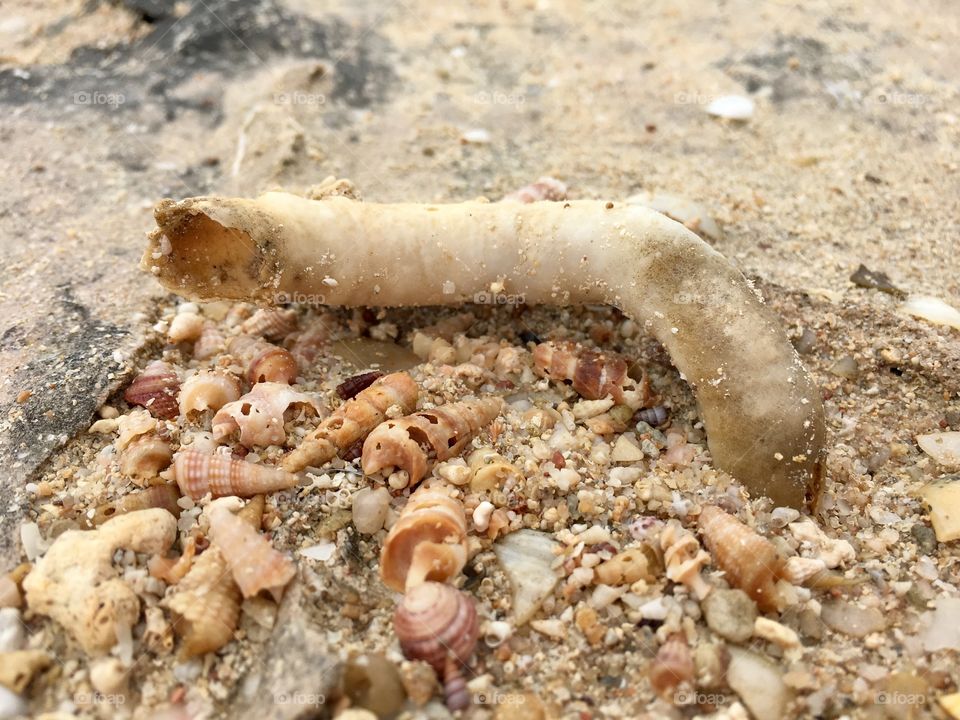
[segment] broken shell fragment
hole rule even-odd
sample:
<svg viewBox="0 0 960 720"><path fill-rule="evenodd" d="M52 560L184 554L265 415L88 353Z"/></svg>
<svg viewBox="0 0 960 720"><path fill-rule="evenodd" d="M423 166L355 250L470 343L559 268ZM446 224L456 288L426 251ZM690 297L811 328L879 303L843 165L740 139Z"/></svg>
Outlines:
<svg viewBox="0 0 960 720"><path fill-rule="evenodd" d="M429 580L448 581L461 571L467 561L466 520L462 504L440 489L422 488L412 495L384 541L380 561L380 571L383 581L388 587L401 592Z"/></svg>
<svg viewBox="0 0 960 720"><path fill-rule="evenodd" d="M36 674L50 666L53 661L50 655L40 650L19 650L0 654L0 684L19 695L24 693Z"/></svg>
<svg viewBox="0 0 960 720"><path fill-rule="evenodd" d="M279 468L252 463L219 454L207 454L192 450L181 450L175 457L172 470L173 478L183 493L197 501L209 492L213 497L232 496L247 497L291 488L298 483L298 477Z"/></svg>
<svg viewBox="0 0 960 720"><path fill-rule="evenodd" d="M517 467L490 447L478 449L471 453L467 460L467 464L472 473L469 481L470 489L476 492L499 489L510 479L522 480L524 475Z"/></svg>
<svg viewBox="0 0 960 720"><path fill-rule="evenodd" d="M364 443L362 459L363 472L370 474L401 468L408 474L410 486L417 484L426 473L429 461L442 461L460 454L474 437L500 414L504 402L498 396L482 399L457 402L420 412L395 420L387 420L372 431Z"/></svg>
<svg viewBox="0 0 960 720"><path fill-rule="evenodd" d="M930 507L929 517L937 538L938 542L947 542L960 538L960 476L950 475L938 479L922 488L920 494L923 499Z"/></svg>
<svg viewBox="0 0 960 720"><path fill-rule="evenodd" d="M547 534L536 530L523 529L508 535L495 544L493 548L499 563L510 581L512 592L513 625L518 627L528 622L536 613L545 599L551 595L560 579L553 567L560 545Z"/></svg>
<svg viewBox="0 0 960 720"><path fill-rule="evenodd" d="M934 324L943 325L960 330L960 311L936 297L922 296L913 296L902 305L900 309L903 313L926 320Z"/></svg>
<svg viewBox="0 0 960 720"><path fill-rule="evenodd" d="M479 623L475 603L470 596L448 585L436 582L426 582L408 590L394 613L394 628L404 656L409 659L426 661L442 677L445 670L447 657L451 656L461 663L467 663L474 650L479 634Z"/></svg>
<svg viewBox="0 0 960 720"><path fill-rule="evenodd" d="M118 453L119 467L121 473L127 476L140 479L146 479L155 477L163 470L169 466L173 456L173 450L168 442L157 435L152 433L139 436Z"/></svg>
<svg viewBox="0 0 960 720"><path fill-rule="evenodd" d="M670 520L660 533L660 541L664 554L664 562L668 579L686 585L699 600L703 600L713 588L700 576L700 569L710 562L710 555L701 549L700 544L692 533L685 529L675 520Z"/></svg>
<svg viewBox="0 0 960 720"><path fill-rule="evenodd" d="M124 392L124 398L129 404L143 406L154 418L169 420L177 417L179 411L177 398L180 388L180 381L173 367L164 361L157 360L148 364L146 368L137 376Z"/></svg>
<svg viewBox="0 0 960 720"><path fill-rule="evenodd" d="M729 583L747 593L764 612L780 611L785 601L775 584L785 576L784 561L773 544L733 516L714 506L704 506L699 517L700 530L717 566L723 570Z"/></svg>
<svg viewBox="0 0 960 720"><path fill-rule="evenodd" d="M789 691L784 683L781 670L766 659L750 651L734 646L729 646L729 664L727 670L727 683L739 696L755 718L759 720L780 720L785 717L785 710L790 697Z"/></svg>
<svg viewBox="0 0 960 720"><path fill-rule="evenodd" d="M546 342L536 346L533 351L534 366L539 373L556 383L570 384L577 393L589 400L599 400L610 394L617 404L624 404L636 409L649 405L652 400L648 379L644 371L639 383L628 375L628 364L625 358L615 353L602 353L567 342L560 343Z"/></svg>
<svg viewBox="0 0 960 720"><path fill-rule="evenodd" d="M594 568L594 578L597 583L614 586L621 585L630 585L640 580L650 581L654 577L651 571L651 562L645 548L638 548L626 549Z"/></svg>
<svg viewBox="0 0 960 720"><path fill-rule="evenodd" d="M950 470L960 469L960 432L953 431L951 432L942 432L918 435L916 439L920 448L940 465Z"/></svg>
<svg viewBox="0 0 960 720"><path fill-rule="evenodd" d="M311 395L295 391L286 383L259 382L245 395L222 406L212 419L212 431L215 439L220 440L239 430L239 442L246 447L274 445L283 445L286 439L285 416L291 409L302 409L318 415L324 410L317 399Z"/></svg>
<svg viewBox="0 0 960 720"><path fill-rule="evenodd" d="M232 374L216 371L202 370L191 376L183 383L179 398L179 405L180 413L185 416L207 410L218 410L228 403L238 400L241 393L240 381Z"/></svg>

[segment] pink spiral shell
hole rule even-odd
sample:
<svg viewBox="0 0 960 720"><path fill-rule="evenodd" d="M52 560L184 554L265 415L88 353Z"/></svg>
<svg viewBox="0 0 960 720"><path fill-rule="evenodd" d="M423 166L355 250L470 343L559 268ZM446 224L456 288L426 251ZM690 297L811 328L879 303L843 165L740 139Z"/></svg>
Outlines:
<svg viewBox="0 0 960 720"><path fill-rule="evenodd" d="M150 363L133 381L124 392L124 398L129 404L142 406L148 410L152 416L159 419L169 420L178 417L179 410L177 397L180 389L180 381L173 367L166 362L157 360Z"/></svg>
<svg viewBox="0 0 960 720"><path fill-rule="evenodd" d="M297 314L295 310L275 308L260 308L254 314L242 322L240 327L242 334L260 336L268 340L278 341L285 338L297 329Z"/></svg>
<svg viewBox="0 0 960 720"><path fill-rule="evenodd" d="M448 585L434 582L426 582L411 589L403 598L394 615L394 628L404 655L409 659L426 661L442 678L446 667L448 655L464 665L473 653L479 634L479 622L474 601L466 594Z"/></svg>
<svg viewBox="0 0 960 720"><path fill-rule="evenodd" d="M213 497L230 496L249 497L263 493L269 493L293 487L298 481L296 476L279 468L251 463L222 455L211 455L192 450L182 450L176 456L173 466L174 478L183 493L196 500L211 492Z"/></svg>

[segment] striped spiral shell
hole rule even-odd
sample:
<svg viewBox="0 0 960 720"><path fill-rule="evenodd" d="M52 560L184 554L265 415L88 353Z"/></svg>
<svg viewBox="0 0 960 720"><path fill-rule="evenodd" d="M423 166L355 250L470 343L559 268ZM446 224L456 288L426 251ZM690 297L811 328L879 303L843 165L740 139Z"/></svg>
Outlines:
<svg viewBox="0 0 960 720"><path fill-rule="evenodd" d="M277 341L282 340L296 330L298 324L296 311L291 309L271 308L261 308L241 323L240 329L243 334L262 337L268 340Z"/></svg>
<svg viewBox="0 0 960 720"><path fill-rule="evenodd" d="M221 331L214 323L206 322L203 327L201 332L194 344L193 349L193 357L197 360L206 360L224 351L226 343L226 339Z"/></svg>
<svg viewBox="0 0 960 720"><path fill-rule="evenodd" d="M235 401L240 397L241 389L239 380L234 376L228 373L205 370L201 370L187 379L182 386L179 398L179 405L180 413L186 416L192 413L208 410L218 410L228 403Z"/></svg>
<svg viewBox="0 0 960 720"><path fill-rule="evenodd" d="M196 500L209 493L214 497L230 496L249 497L263 493L269 493L293 487L298 481L296 476L279 468L251 463L220 454L210 455L193 450L182 451L176 454L173 465L173 477L183 493Z"/></svg>
<svg viewBox="0 0 960 720"><path fill-rule="evenodd" d="M773 544L733 516L715 506L704 506L699 517L700 530L717 566L723 570L729 583L747 593L763 612L780 611L784 601L775 583L786 575L784 560Z"/></svg>
<svg viewBox="0 0 960 720"><path fill-rule="evenodd" d="M665 423L669 417L669 413L666 407L662 405L658 405L650 408L641 409L636 416L638 420L646 423L652 427L656 427Z"/></svg>
<svg viewBox="0 0 960 720"><path fill-rule="evenodd" d="M381 578L388 587L401 592L428 580L445 581L457 576L467 561L466 520L462 504L439 489L422 488L412 495L384 540L380 561Z"/></svg>
<svg viewBox="0 0 960 720"><path fill-rule="evenodd" d="M412 660L422 660L431 665L440 677L444 677L448 655L460 663L467 663L474 650L479 634L479 623L475 603L468 595L448 585L435 582L427 582L413 588L405 594L394 615L394 629L405 657Z"/></svg>
<svg viewBox="0 0 960 720"><path fill-rule="evenodd" d="M153 417L168 420L176 418L179 412L177 398L180 388L180 381L173 367L168 363L158 360L149 363L143 371L137 376L124 392L124 398L129 404L142 406L148 410Z"/></svg>
<svg viewBox="0 0 960 720"><path fill-rule="evenodd" d="M461 664L449 654L445 662L443 677L445 703L448 709L452 711L465 710L470 704L470 697L469 690L461 669Z"/></svg>
<svg viewBox="0 0 960 720"><path fill-rule="evenodd" d="M227 350L244 365L247 381L252 385L261 382L278 382L293 384L296 380L298 369L297 361L289 351L258 338L244 335L232 338L228 344Z"/></svg>

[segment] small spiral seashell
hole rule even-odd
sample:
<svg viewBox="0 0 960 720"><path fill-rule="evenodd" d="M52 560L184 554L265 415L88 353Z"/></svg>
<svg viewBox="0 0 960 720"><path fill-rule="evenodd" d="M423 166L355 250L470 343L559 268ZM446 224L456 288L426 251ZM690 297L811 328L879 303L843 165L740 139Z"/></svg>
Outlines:
<svg viewBox="0 0 960 720"><path fill-rule="evenodd" d="M398 591L411 588L427 580L447 581L457 575L465 565L467 557L466 520L462 504L439 489L423 488L413 494L384 540L380 562L381 577L387 586Z"/></svg>
<svg viewBox="0 0 960 720"><path fill-rule="evenodd" d="M179 310L170 323L167 334L167 338L170 343L194 342L199 338L202 332L204 324L204 320L196 311L196 306L192 306L192 308Z"/></svg>
<svg viewBox="0 0 960 720"><path fill-rule="evenodd" d="M184 541L183 553L179 557L171 558L161 555L154 555L148 563L148 569L151 576L164 581L170 585L174 585L181 581L189 571L192 566L196 551L196 539L190 535Z"/></svg>
<svg viewBox="0 0 960 720"><path fill-rule="evenodd" d="M304 373L312 368L316 358L328 345L332 333L338 322L330 314L322 314L314 319L305 330L287 341L290 351Z"/></svg>
<svg viewBox="0 0 960 720"><path fill-rule="evenodd" d="M169 483L160 483L131 493L117 500L101 504L96 508L91 522L95 527L115 516L146 509L161 508L168 510L175 518L179 516L181 509L177 503L180 493L176 485Z"/></svg>
<svg viewBox="0 0 960 720"><path fill-rule="evenodd" d="M317 399L311 395L295 391L286 383L260 382L255 385L249 393L222 406L212 420L212 431L215 439L220 440L239 430L239 442L246 447L274 445L282 445L286 440L286 431L284 426L288 412L292 417L295 409L303 409L314 415L322 413L323 409Z"/></svg>
<svg viewBox="0 0 960 720"><path fill-rule="evenodd" d="M123 475L141 480L155 477L163 470L169 466L173 456L173 450L168 442L155 434L146 434L138 437L129 443L124 449L119 452L119 469Z"/></svg>
<svg viewBox="0 0 960 720"><path fill-rule="evenodd" d="M399 419L385 421L371 432L364 444L362 468L367 475L396 468L407 472L411 486L416 484L424 477L430 460L442 461L460 454L471 440L500 414L504 402L498 397L462 401L415 413Z"/></svg>
<svg viewBox="0 0 960 720"><path fill-rule="evenodd" d="M664 698L682 683L693 683L695 676L695 666L692 654L685 637L680 632L670 636L659 649L649 668L649 678L652 690Z"/></svg>
<svg viewBox="0 0 960 720"><path fill-rule="evenodd" d="M381 372L373 371L350 377L338 385L335 390L337 394L341 399L346 400L353 398L384 375Z"/></svg>
<svg viewBox="0 0 960 720"><path fill-rule="evenodd" d="M215 356L224 351L226 344L225 336L215 324L210 322L205 322L200 335L195 342L193 348L193 357L197 360L205 360Z"/></svg>
<svg viewBox="0 0 960 720"><path fill-rule="evenodd" d="M298 323L296 311L291 309L271 308L261 308L241 323L240 329L243 334L262 337L268 340L277 341L282 340L295 331Z"/></svg>
<svg viewBox="0 0 960 720"><path fill-rule="evenodd" d="M471 490L476 491L492 490L501 488L509 479L522 480L524 476L520 469L490 447L478 449L472 452L467 460L467 464L472 473L469 480Z"/></svg>
<svg viewBox="0 0 960 720"><path fill-rule="evenodd" d="M694 534L683 528L675 519L666 524L660 534L660 541L664 554L664 562L667 576L671 581L681 583L689 588L698 599L704 599L712 588L700 575L700 568L710 562L710 555L703 551Z"/></svg>
<svg viewBox="0 0 960 720"><path fill-rule="evenodd" d="M665 423L670 416L666 407L662 405L658 405L653 407L641 409L636 416L638 420L646 423L652 427L657 427Z"/></svg>
<svg viewBox="0 0 960 720"><path fill-rule="evenodd" d="M470 596L448 585L435 582L426 582L411 589L405 594L394 615L394 629L405 657L412 660L422 660L431 665L440 677L444 676L448 655L460 663L467 663L474 650L479 634L479 623L475 603Z"/></svg>
<svg viewBox="0 0 960 720"><path fill-rule="evenodd" d="M124 399L132 405L138 405L147 409L153 417L167 420L176 418L179 411L177 398L180 388L180 382L173 367L166 362L157 360L149 363L143 371L137 376L124 392Z"/></svg>
<svg viewBox="0 0 960 720"><path fill-rule="evenodd" d="M201 370L188 378L182 385L179 398L179 405L180 413L185 416L207 410L218 410L226 404L238 400L241 394L240 382L234 375L224 372Z"/></svg>
<svg viewBox="0 0 960 720"><path fill-rule="evenodd" d="M470 704L470 696L468 687L462 672L460 663L449 654L446 659L443 676L445 704L449 710L453 712L466 709Z"/></svg>
<svg viewBox="0 0 960 720"><path fill-rule="evenodd" d="M503 201L514 201L524 203L528 203L544 201L561 201L567 198L567 188L564 183L550 176L545 176L540 178L535 182L527 185L505 196Z"/></svg>
<svg viewBox="0 0 960 720"><path fill-rule="evenodd" d="M279 468L251 463L220 454L209 455L193 450L181 450L175 457L173 465L173 477L183 493L197 501L209 492L214 497L230 496L249 497L263 493L269 493L290 488L297 484L298 480L296 476Z"/></svg>
<svg viewBox="0 0 960 720"><path fill-rule="evenodd" d="M698 523L706 544L713 556L715 562L724 572L729 583L747 593L763 612L780 611L785 601L775 584L787 574L783 558L772 543L731 515L715 506L705 506L700 514Z"/></svg>
<svg viewBox="0 0 960 720"><path fill-rule="evenodd" d="M297 361L289 351L258 338L247 336L238 336L230 340L227 347L229 353L240 360L246 369L246 378L251 385L261 382L278 382L293 384L296 380L298 369Z"/></svg>

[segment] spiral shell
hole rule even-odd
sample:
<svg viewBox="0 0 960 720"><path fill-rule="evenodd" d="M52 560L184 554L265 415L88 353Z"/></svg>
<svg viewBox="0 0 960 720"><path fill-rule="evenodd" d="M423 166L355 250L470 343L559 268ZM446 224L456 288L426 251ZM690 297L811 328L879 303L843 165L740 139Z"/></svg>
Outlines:
<svg viewBox="0 0 960 720"><path fill-rule="evenodd" d="M337 394L341 399L346 400L353 398L384 375L377 371L373 371L350 377L338 385L335 390Z"/></svg>
<svg viewBox="0 0 960 720"><path fill-rule="evenodd" d="M194 342L201 336L204 325L204 320L196 311L196 305L191 307L180 309L171 321L169 327L167 334L167 338L169 342L176 344L184 342Z"/></svg>
<svg viewBox="0 0 960 720"><path fill-rule="evenodd" d="M675 520L670 520L660 533L660 541L664 554L664 561L667 576L671 581L681 583L690 589L699 600L705 598L712 588L700 575L700 568L710 562L710 555L701 549L700 545L693 533L685 529Z"/></svg>
<svg viewBox="0 0 960 720"><path fill-rule="evenodd" d="M179 398L179 405L180 413L185 416L207 410L218 410L228 403L235 401L240 398L241 390L239 379L228 373L206 370L202 370L189 377L182 386Z"/></svg>
<svg viewBox="0 0 960 720"><path fill-rule="evenodd" d="M215 356L224 351L226 343L225 337L218 327L214 323L205 322L201 332L194 344L193 349L193 357L197 360L205 360Z"/></svg>
<svg viewBox="0 0 960 720"><path fill-rule="evenodd" d="M168 442L155 434L146 434L138 437L129 443L124 449L119 452L119 470L124 475L139 479L146 479L155 477L170 464L173 457L173 451Z"/></svg>
<svg viewBox="0 0 960 720"><path fill-rule="evenodd" d="M229 353L236 358L245 366L246 378L251 385L261 382L280 382L292 384L296 381L298 370L297 361L289 351L258 338L243 335L230 339L227 348Z"/></svg>
<svg viewBox="0 0 960 720"><path fill-rule="evenodd" d="M180 382L173 367L168 363L158 360L149 363L143 371L137 376L124 392L124 398L129 404L142 406L148 410L153 417L167 420L176 418L179 412L177 398L180 388Z"/></svg>
<svg viewBox="0 0 960 720"><path fill-rule="evenodd" d="M307 372L313 365L314 361L327 345L333 330L337 323L335 319L327 314L323 314L313 320L305 330L295 336L289 345L290 351L299 365L302 371Z"/></svg>
<svg viewBox="0 0 960 720"><path fill-rule="evenodd" d="M661 646L649 667L649 678L652 690L662 697L666 697L679 686L684 683L693 683L696 671L692 654L685 637L680 632L670 636Z"/></svg>
<svg viewBox="0 0 960 720"><path fill-rule="evenodd" d="M652 427L656 427L665 423L669 417L669 413L666 407L662 405L658 405L653 407L640 410L637 415L638 420L646 423Z"/></svg>
<svg viewBox="0 0 960 720"><path fill-rule="evenodd" d="M262 337L268 340L279 341L296 331L298 322L296 311L291 309L269 308L261 308L241 323L240 329L243 334Z"/></svg>
<svg viewBox="0 0 960 720"><path fill-rule="evenodd" d="M212 431L215 439L220 440L238 430L240 443L246 447L274 445L281 445L286 441L285 414L291 406L308 409L314 414L322 413L322 407L313 396L295 391L287 383L259 382L247 394L222 406L212 420Z"/></svg>
<svg viewBox="0 0 960 720"><path fill-rule="evenodd" d="M408 473L410 485L418 483L426 473L429 460L434 459L440 461L459 455L470 441L501 412L503 401L496 396L485 399L462 401L423 411L395 420L388 420L372 431L364 443L362 462L363 471L368 475L396 467Z"/></svg>
<svg viewBox="0 0 960 720"><path fill-rule="evenodd" d="M448 655L446 659L443 675L445 704L450 711L465 710L470 704L470 696L468 687L462 672L460 663L452 657Z"/></svg>
<svg viewBox="0 0 960 720"><path fill-rule="evenodd" d="M387 410L393 406L398 406L403 413L408 413L415 409L420 389L407 373L399 372L384 376L340 406L308 435L294 451L284 458L282 465L288 472L298 472L309 465L316 466L322 465L363 439L385 419Z"/></svg>
<svg viewBox="0 0 960 720"><path fill-rule="evenodd" d="M117 421L118 437L114 444L118 451L122 451L136 439L144 435L155 433L159 430L159 423L145 410L137 409L119 417Z"/></svg>
<svg viewBox="0 0 960 720"><path fill-rule="evenodd" d="M394 615L394 629L405 657L412 660L422 660L431 665L440 677L444 677L448 655L460 663L467 663L474 650L479 634L479 623L475 604L470 596L448 585L436 582L426 582L411 589L405 594Z"/></svg>
<svg viewBox="0 0 960 720"><path fill-rule="evenodd" d="M230 496L248 497L263 493L269 493L293 487L298 481L296 476L279 468L251 463L220 454L209 455L193 450L181 450L176 456L173 465L173 477L183 493L197 501L209 492L213 497Z"/></svg>
<svg viewBox="0 0 960 720"><path fill-rule="evenodd" d="M184 542L183 552L179 557L171 558L161 555L154 555L147 564L150 575L163 581L170 585L174 585L181 581L189 571L192 566L196 551L196 539L190 535Z"/></svg>
<svg viewBox="0 0 960 720"><path fill-rule="evenodd" d="M95 527L115 516L146 509L155 508L165 509L177 518L181 510L177 503L180 493L176 485L169 483L160 483L131 493L115 501L109 502L99 505L95 511L91 522Z"/></svg>
<svg viewBox="0 0 960 720"><path fill-rule="evenodd" d="M500 489L509 479L522 480L525 476L518 468L490 447L478 449L471 453L467 460L471 473L469 482L471 490L476 491Z"/></svg>
<svg viewBox="0 0 960 720"><path fill-rule="evenodd" d="M567 198L567 188L564 183L550 176L545 176L540 178L535 182L525 186L505 196L503 201L514 201L524 203L528 203L544 201L561 201Z"/></svg>
<svg viewBox="0 0 960 720"><path fill-rule="evenodd" d="M625 358L612 353L599 353L571 343L544 342L536 346L533 351L534 366L540 374L558 383L570 384L576 392L586 399L595 400L611 395L616 402L638 408L649 404L652 399L646 372L638 384L628 376L628 364Z"/></svg>
<svg viewBox="0 0 960 720"><path fill-rule="evenodd" d="M457 575L467 561L466 520L462 504L440 489L422 488L413 494L384 541L380 561L381 577L387 586L398 591L411 588L427 580L447 581Z"/></svg>
<svg viewBox="0 0 960 720"><path fill-rule="evenodd" d="M214 545L219 548L231 571L236 582L245 598L253 597L263 590L268 590L278 602L283 589L296 574L296 567L290 558L274 549L269 540L242 518L229 510L239 502L234 498L224 498L211 504L207 510L210 528L210 536Z"/></svg>
<svg viewBox="0 0 960 720"><path fill-rule="evenodd" d="M763 612L780 611L785 601L775 584L786 575L785 561L772 543L758 534L735 517L714 506L704 506L699 517L700 530L716 564L725 572L726 578L731 585L744 591L754 600Z"/></svg>

